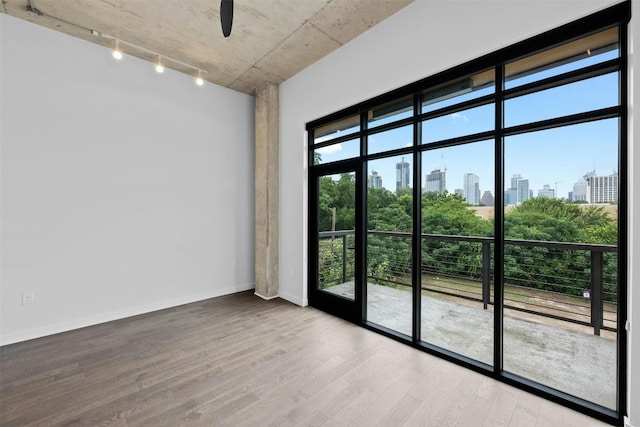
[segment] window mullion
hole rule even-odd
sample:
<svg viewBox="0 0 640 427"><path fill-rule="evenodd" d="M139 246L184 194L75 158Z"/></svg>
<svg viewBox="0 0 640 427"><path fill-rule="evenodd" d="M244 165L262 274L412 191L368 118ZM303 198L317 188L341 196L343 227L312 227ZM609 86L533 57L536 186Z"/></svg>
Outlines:
<svg viewBox="0 0 640 427"><path fill-rule="evenodd" d="M493 272L494 284L494 375L499 377L503 368L503 299L504 289L503 285L504 273L504 133L503 129L504 123L504 98L503 94L505 85L504 78L504 64L499 64L495 69L495 156L494 165L495 169L494 224L494 268Z"/></svg>
<svg viewBox="0 0 640 427"><path fill-rule="evenodd" d="M421 300L422 296L421 281L422 262L421 237L422 230L421 221L422 192L421 187L421 152L417 149L421 144L421 129L422 123L418 118L421 111L421 98L417 93L414 97L414 105L413 162L414 166L413 187L413 227L412 250L412 265L413 301L413 342L417 345L421 340Z"/></svg>

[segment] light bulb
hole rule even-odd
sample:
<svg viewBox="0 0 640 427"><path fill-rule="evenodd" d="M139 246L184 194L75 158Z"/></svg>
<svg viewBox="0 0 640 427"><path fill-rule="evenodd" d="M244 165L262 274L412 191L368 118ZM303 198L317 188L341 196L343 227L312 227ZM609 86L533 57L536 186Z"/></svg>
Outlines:
<svg viewBox="0 0 640 427"><path fill-rule="evenodd" d="M162 64L161 56L158 56L158 61L156 66L155 67L156 72L158 73L162 73L164 72L164 68Z"/></svg>
<svg viewBox="0 0 640 427"><path fill-rule="evenodd" d="M204 83L203 79L201 77L197 77L199 78L196 78L196 83L198 86L202 86Z"/></svg>
<svg viewBox="0 0 640 427"><path fill-rule="evenodd" d="M116 59L118 60L122 59L122 53L119 49L119 42L120 41L116 40L116 44L115 48L112 52L112 56Z"/></svg>

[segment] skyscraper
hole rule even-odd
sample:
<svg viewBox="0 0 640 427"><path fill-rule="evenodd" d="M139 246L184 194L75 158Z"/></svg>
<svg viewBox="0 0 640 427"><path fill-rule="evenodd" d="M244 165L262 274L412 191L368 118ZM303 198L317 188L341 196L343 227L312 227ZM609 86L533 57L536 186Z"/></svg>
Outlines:
<svg viewBox="0 0 640 427"><path fill-rule="evenodd" d="M410 188L411 181L410 164L404 161L404 156L400 162L396 164L396 191L404 189Z"/></svg>
<svg viewBox="0 0 640 427"><path fill-rule="evenodd" d="M509 188L505 190L504 199L504 205L515 205L518 203L518 199L517 184L518 180L523 177L519 174L514 174L511 179L511 184Z"/></svg>
<svg viewBox="0 0 640 427"><path fill-rule="evenodd" d="M480 200L479 177L472 173L465 173L463 177L463 196L469 204L474 205L480 205Z"/></svg>
<svg viewBox="0 0 640 427"><path fill-rule="evenodd" d="M433 192L441 194L445 192L446 188L446 170L442 171L439 169L435 169L430 173L426 175L425 192Z"/></svg>
<svg viewBox="0 0 640 427"><path fill-rule="evenodd" d="M538 190L538 197L554 198L556 197L555 192L555 190L550 188L550 185L545 185L544 184L543 189Z"/></svg>
<svg viewBox="0 0 640 427"><path fill-rule="evenodd" d="M374 170L371 175L368 175L367 180L368 187L373 188L379 189L382 188L382 178L378 173L378 172Z"/></svg>
<svg viewBox="0 0 640 427"><path fill-rule="evenodd" d="M514 188L510 188L506 190L505 191L504 200L504 204L507 205L515 205L517 202L517 190Z"/></svg>
<svg viewBox="0 0 640 427"><path fill-rule="evenodd" d="M587 203L609 203L618 201L618 173L614 172L613 174L605 176L597 176L595 173L587 177Z"/></svg>
<svg viewBox="0 0 640 427"><path fill-rule="evenodd" d="M484 206L493 206L495 205L495 201L493 196L491 192L487 190L483 194L480 200L480 204Z"/></svg>
<svg viewBox="0 0 640 427"><path fill-rule="evenodd" d="M514 174L511 179L511 185L509 189L517 189L517 181L523 178L521 174Z"/></svg>
<svg viewBox="0 0 640 427"><path fill-rule="evenodd" d="M572 194L571 201L587 201L587 185L586 174L585 177L581 179L574 184Z"/></svg>
<svg viewBox="0 0 640 427"><path fill-rule="evenodd" d="M511 187L505 191L505 205L513 205L521 203L533 197L533 192L529 188L529 183L528 179L523 179L520 174L514 174L511 179Z"/></svg>
<svg viewBox="0 0 640 427"><path fill-rule="evenodd" d="M517 182L517 188L516 186L517 194L517 203L521 203L529 199L530 197L529 183L528 179L518 179Z"/></svg>

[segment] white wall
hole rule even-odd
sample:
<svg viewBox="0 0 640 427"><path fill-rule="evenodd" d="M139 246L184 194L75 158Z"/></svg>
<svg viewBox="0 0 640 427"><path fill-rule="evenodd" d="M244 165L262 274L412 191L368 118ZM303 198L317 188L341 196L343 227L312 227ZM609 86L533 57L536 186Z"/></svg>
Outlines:
<svg viewBox="0 0 640 427"><path fill-rule="evenodd" d="M602 9L618 2L614 0L590 1L452 1L429 1L417 0L409 6L282 84L280 94L281 167L280 176L281 223L289 225L280 233L280 296L302 305L307 303L306 277L307 219L307 175L305 123L354 104L478 57ZM632 421L634 425L640 425L640 370L637 365L631 374ZM640 359L640 291L635 291L631 301L637 325L633 331L633 358ZM632 236L633 277L640 275L640 251L634 250L640 242L640 230L635 227ZM640 11L635 1L633 28L638 26ZM640 149L633 153L632 175L634 165L640 165ZM640 201L640 185L635 186L631 180L632 193ZM634 63L638 70L638 59L633 56ZM634 100L640 99L636 88ZM633 40L638 43L637 31Z"/></svg>
<svg viewBox="0 0 640 427"><path fill-rule="evenodd" d="M628 259L629 269L629 320L632 327L629 334L629 347L628 351L629 365L629 425L640 426L640 363L638 363L640 356L640 226L639 218L640 214L640 150L634 142L639 134L640 126L640 115L634 105L640 105L640 86L635 77L640 69L640 57L637 52L640 47L640 4L637 0L632 2L632 19L630 27L630 89L629 152L629 184L630 200L628 212L630 223L630 228L628 233L630 250Z"/></svg>
<svg viewBox="0 0 640 427"><path fill-rule="evenodd" d="M117 62L106 49L0 13L1 239L0 344L6 344L143 312L253 288L254 97L209 84L197 88L192 77L169 70L158 76L150 63L129 57ZM22 305L22 292L35 291L36 304Z"/></svg>

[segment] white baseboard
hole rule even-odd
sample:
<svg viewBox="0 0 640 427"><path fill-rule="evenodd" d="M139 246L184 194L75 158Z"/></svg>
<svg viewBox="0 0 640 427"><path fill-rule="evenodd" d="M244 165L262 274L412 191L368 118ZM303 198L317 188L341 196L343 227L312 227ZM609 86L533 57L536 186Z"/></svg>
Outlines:
<svg viewBox="0 0 640 427"><path fill-rule="evenodd" d="M280 296L276 295L269 297L264 296L257 292L254 292L254 294L262 299L266 300L270 300L275 299L279 297Z"/></svg>
<svg viewBox="0 0 640 427"><path fill-rule="evenodd" d="M218 289L203 293L191 295L170 300L161 301L154 303L96 315L34 329L12 333L4 336L0 336L0 346L2 346L64 332L138 315L173 307L230 294L254 289L254 282L226 288Z"/></svg>
<svg viewBox="0 0 640 427"><path fill-rule="evenodd" d="M308 301L306 298L304 299L298 297L298 296L290 294L290 293L280 291L278 296L281 298L286 300L294 304L304 307L308 305Z"/></svg>

